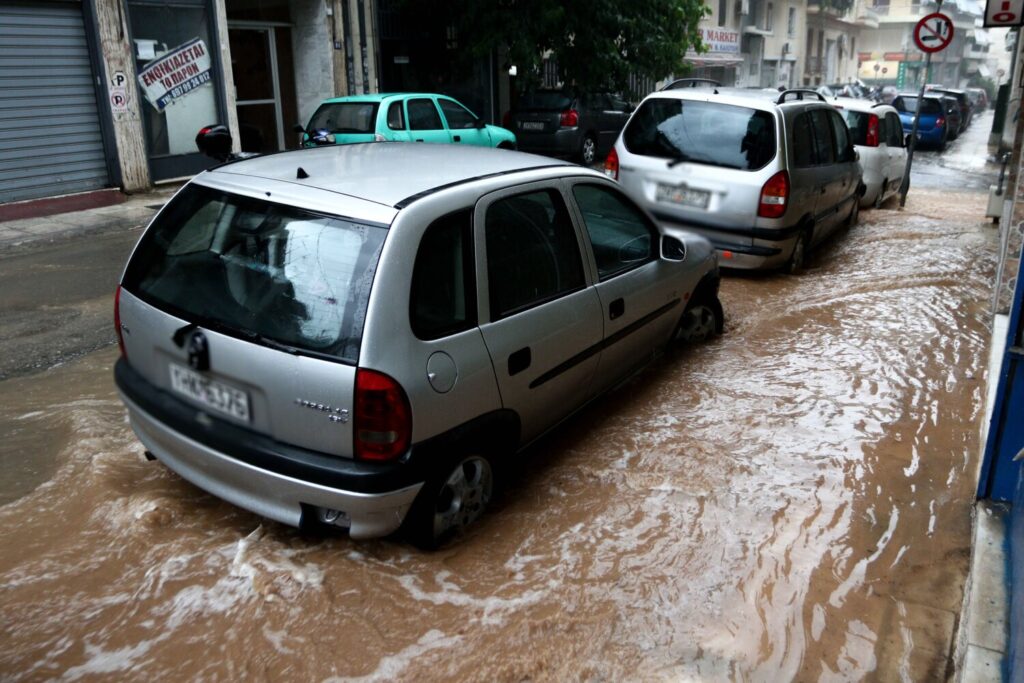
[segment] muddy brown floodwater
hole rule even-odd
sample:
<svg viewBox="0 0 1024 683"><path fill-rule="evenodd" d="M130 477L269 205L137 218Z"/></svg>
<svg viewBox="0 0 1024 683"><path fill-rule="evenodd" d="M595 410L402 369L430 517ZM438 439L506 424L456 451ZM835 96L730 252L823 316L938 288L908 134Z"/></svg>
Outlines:
<svg viewBox="0 0 1024 683"><path fill-rule="evenodd" d="M242 512L194 488L159 464L145 461L111 385L112 347L68 365L0 383L2 458L23 481L45 481L0 507L0 678L34 680L434 680L487 681L752 680L940 680L946 676L969 557L972 497L977 473L995 231L983 221L984 195L923 190L913 193L907 210L864 211L861 224L818 252L803 276L731 276L723 284L728 334L704 347L672 354L564 426L532 454L484 519L459 541L428 555L394 539L356 543L340 536L312 537Z"/></svg>

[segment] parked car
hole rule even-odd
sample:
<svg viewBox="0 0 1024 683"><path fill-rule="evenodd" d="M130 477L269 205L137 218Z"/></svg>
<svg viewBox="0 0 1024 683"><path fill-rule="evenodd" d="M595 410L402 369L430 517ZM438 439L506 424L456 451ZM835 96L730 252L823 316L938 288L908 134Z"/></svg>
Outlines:
<svg viewBox="0 0 1024 683"><path fill-rule="evenodd" d="M595 170L515 152L427 145L328 145L230 162L192 178L152 220L128 262L115 297L115 323L121 354L113 372L133 428L149 454L202 489L256 514L294 526L325 524L346 529L356 539L386 535L402 526L421 544L429 547L478 518L492 495L495 467L645 365L658 350L675 341L698 341L722 332L717 256L703 237L665 232L614 183Z"/></svg>
<svg viewBox="0 0 1024 683"><path fill-rule="evenodd" d="M522 151L575 160L585 165L591 164L611 147L633 109L631 105L619 96L607 93L575 94L552 90L539 90L523 94L503 122L517 136L518 148Z"/></svg>
<svg viewBox="0 0 1024 683"><path fill-rule="evenodd" d="M516 136L503 128L487 124L455 99L443 95L424 93L389 94L385 93L334 98L326 100L319 106L305 126L297 125L295 130L302 135L303 146L310 147L325 144L344 144L379 141L446 143L515 149Z"/></svg>
<svg viewBox="0 0 1024 683"><path fill-rule="evenodd" d="M893 100L892 105L899 113L905 135L911 135L913 128L913 122L920 109L917 134L918 142L944 150L951 134L951 129L946 120L946 105L938 94L925 94L919 105L919 95L915 93L904 93L899 95Z"/></svg>
<svg viewBox="0 0 1024 683"><path fill-rule="evenodd" d="M823 97L811 90L792 90L781 93L773 90L720 89L715 93L702 88L658 92L648 96L636 110L606 161L605 170L666 227L687 229L708 237L723 257L723 265L734 268L784 268L791 273L803 268L807 252L843 224L856 224L861 185L855 149L844 119Z"/></svg>
<svg viewBox="0 0 1024 683"><path fill-rule="evenodd" d="M860 200L861 207L873 206L878 209L889 197L899 192L907 161L906 140L899 114L893 106L876 104L863 100L840 98L832 102L844 117L850 131L850 135L858 153L865 191Z"/></svg>
<svg viewBox="0 0 1024 683"><path fill-rule="evenodd" d="M957 101L959 107L960 117L960 126L957 132L963 132L970 125L972 114L972 105L970 99L964 90L941 87L930 87L928 91L934 93L951 96Z"/></svg>
<svg viewBox="0 0 1024 683"><path fill-rule="evenodd" d="M949 96L942 96L942 103L944 108L947 125L950 132L949 140L957 139L964 128L962 116L958 101L954 98Z"/></svg>
<svg viewBox="0 0 1024 683"><path fill-rule="evenodd" d="M987 109L989 105L989 100L987 92L981 88L967 88L966 91L971 101L973 110L976 112L981 112Z"/></svg>

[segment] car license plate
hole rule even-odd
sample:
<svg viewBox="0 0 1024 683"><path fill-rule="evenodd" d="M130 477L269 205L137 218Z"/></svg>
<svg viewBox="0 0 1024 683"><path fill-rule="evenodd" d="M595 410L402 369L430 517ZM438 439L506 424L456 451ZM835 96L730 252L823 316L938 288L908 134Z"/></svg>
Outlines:
<svg viewBox="0 0 1024 683"><path fill-rule="evenodd" d="M520 124L522 130L539 131L544 130L544 122L539 122L525 121Z"/></svg>
<svg viewBox="0 0 1024 683"><path fill-rule="evenodd" d="M239 420L248 422L250 418L249 405L249 399L245 392L238 390L218 381L212 380L188 368L172 363L170 367L171 385L173 390L216 411L230 416Z"/></svg>
<svg viewBox="0 0 1024 683"><path fill-rule="evenodd" d="M710 193L706 191L689 188L683 185L678 186L658 184L656 191L656 201L667 202L702 209L706 209L709 203Z"/></svg>

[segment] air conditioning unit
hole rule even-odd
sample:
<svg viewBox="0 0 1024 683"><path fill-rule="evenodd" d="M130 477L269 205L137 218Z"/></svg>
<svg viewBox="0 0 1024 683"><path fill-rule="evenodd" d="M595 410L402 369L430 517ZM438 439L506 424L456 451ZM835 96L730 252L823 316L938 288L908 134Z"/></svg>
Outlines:
<svg viewBox="0 0 1024 683"><path fill-rule="evenodd" d="M781 52L783 56L793 53L792 52L792 43L786 42L782 45Z"/></svg>

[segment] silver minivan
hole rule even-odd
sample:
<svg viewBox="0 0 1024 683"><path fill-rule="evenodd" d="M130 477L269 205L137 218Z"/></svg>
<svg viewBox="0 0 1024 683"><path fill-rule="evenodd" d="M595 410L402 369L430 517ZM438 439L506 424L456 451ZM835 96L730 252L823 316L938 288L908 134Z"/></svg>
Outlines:
<svg viewBox="0 0 1024 683"><path fill-rule="evenodd" d="M114 375L135 432L149 453L190 482L238 506L289 525L325 524L346 528L354 539L381 536L405 526L414 540L428 547L478 518L492 495L495 465L518 452L584 405L637 371L673 339L702 340L723 329L716 254L703 237L668 235L614 183L595 171L526 154L500 150L372 143L318 148L235 161L196 176L155 217L131 255L116 295L115 322L122 350Z"/></svg>
<svg viewBox="0 0 1024 683"><path fill-rule="evenodd" d="M803 267L807 252L842 225L857 223L859 198L863 191L856 152L844 119L816 92L804 90L687 89L659 91L648 96L632 115L605 164L605 174L618 180L627 192L652 213L664 227L685 229L706 236L720 253L724 268L783 268L791 272Z"/></svg>

